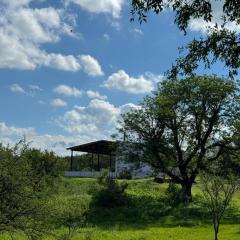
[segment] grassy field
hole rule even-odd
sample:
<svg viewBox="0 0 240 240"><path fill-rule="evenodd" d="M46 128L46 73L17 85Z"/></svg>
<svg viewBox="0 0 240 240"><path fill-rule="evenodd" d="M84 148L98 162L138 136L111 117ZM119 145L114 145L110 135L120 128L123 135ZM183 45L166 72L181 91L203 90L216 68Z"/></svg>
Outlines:
<svg viewBox="0 0 240 240"><path fill-rule="evenodd" d="M170 207L165 203L163 203L163 196L168 184L160 184L156 183L151 179L145 179L143 180L129 180L128 183L127 193L130 200L127 206L109 209L103 208L91 207L87 217L87 226L79 229L77 234L71 239L80 240L131 240L208 240L213 239L213 232L210 218L205 208L198 203L198 195L200 191L198 186L194 186L193 192L195 201L188 206ZM97 183L95 179L89 179L69 178L62 181L60 191L56 197L55 204L62 208L61 204L58 204L56 199L66 199L66 203L69 198L78 196L81 199L91 200L91 196L97 187ZM232 205L226 213L220 228L219 240L240 240L240 193L235 195ZM11 238L2 235L0 239L6 240ZM19 234L16 239L24 239ZM55 231L64 231L64 229L58 229ZM55 239L49 236L47 239Z"/></svg>

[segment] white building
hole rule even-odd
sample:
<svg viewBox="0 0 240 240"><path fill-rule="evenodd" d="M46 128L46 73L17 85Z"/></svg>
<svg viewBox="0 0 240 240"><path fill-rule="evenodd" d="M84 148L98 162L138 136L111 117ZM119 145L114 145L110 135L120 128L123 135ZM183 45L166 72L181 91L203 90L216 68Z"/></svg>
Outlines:
<svg viewBox="0 0 240 240"><path fill-rule="evenodd" d="M152 176L154 172L152 168L146 163L140 162L137 167L132 163L126 162L124 158L124 154L121 155L121 151L119 151L118 146L120 145L119 142L116 142L104 140L99 140L101 141L97 141L84 144L67 148L67 149L71 151L70 166L69 171L65 171L65 176L70 177L96 177L100 175L101 171L101 155L108 156L108 160L109 162L108 167L110 171L110 175L115 178L121 177L125 171L131 174L132 178L142 178ZM75 171L73 166L74 152L83 152L87 153L92 154L92 159L90 162L91 171ZM97 169L93 169L93 159L94 155L97 156ZM106 162L106 157L105 160Z"/></svg>

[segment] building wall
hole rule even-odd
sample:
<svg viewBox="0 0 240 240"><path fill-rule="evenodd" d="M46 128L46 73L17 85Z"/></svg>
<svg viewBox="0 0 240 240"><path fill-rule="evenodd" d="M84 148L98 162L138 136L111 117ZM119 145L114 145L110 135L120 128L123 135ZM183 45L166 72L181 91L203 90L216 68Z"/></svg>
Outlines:
<svg viewBox="0 0 240 240"><path fill-rule="evenodd" d="M119 177L123 171L129 171L131 174L132 178L142 178L149 177L154 175L154 171L151 167L151 166L145 163L141 162L137 165L128 161L126 161L130 147L127 143L126 144L122 144L118 150L117 150L115 158L115 171L110 173L112 177ZM98 177L100 174L100 172L94 171L67 171L66 173L65 171L65 176L70 177ZM138 151L133 152L138 155L140 159L144 157L141 151L137 152Z"/></svg>
<svg viewBox="0 0 240 240"><path fill-rule="evenodd" d="M95 178L100 176L101 172L89 171L65 171L64 174L65 177L76 177L91 178ZM116 178L116 173L114 172L110 172L109 175L114 178Z"/></svg>
<svg viewBox="0 0 240 240"><path fill-rule="evenodd" d="M151 166L147 164L142 162L137 167L136 164L127 162L120 158L116 160L115 169L116 175L118 176L122 174L120 173L126 171L126 170L130 172L132 176L132 178L142 178L149 177L154 175L154 171L151 167Z"/></svg>

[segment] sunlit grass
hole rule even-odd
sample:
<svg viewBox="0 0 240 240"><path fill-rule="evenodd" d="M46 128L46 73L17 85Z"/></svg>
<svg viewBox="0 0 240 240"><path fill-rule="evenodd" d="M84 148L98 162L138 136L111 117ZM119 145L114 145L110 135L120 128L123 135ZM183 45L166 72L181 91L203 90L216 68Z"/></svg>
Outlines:
<svg viewBox="0 0 240 240"><path fill-rule="evenodd" d="M80 229L73 239L78 240L171 240L209 240L213 239L213 231L209 215L205 209L197 203L198 196L201 192L199 185L195 184L193 188L193 193L196 201L188 206L182 206L171 208L163 203L163 197L168 184L159 184L154 182L153 179L142 179L140 180L129 180L128 183L127 193L130 199L129 205L122 207L109 209L103 208L97 208L91 209L87 219L87 227ZM63 178L60 189L55 199L62 198L67 198L78 195L83 199L91 199L91 193L97 186L96 179L80 178ZM220 229L219 240L240 240L240 193L237 193L234 198L233 204L226 214ZM16 234L13 239L20 240L25 240L23 236ZM13 240L8 236L1 235L0 240ZM49 236L44 239L49 240L55 239ZM65 230L56 229L57 233Z"/></svg>

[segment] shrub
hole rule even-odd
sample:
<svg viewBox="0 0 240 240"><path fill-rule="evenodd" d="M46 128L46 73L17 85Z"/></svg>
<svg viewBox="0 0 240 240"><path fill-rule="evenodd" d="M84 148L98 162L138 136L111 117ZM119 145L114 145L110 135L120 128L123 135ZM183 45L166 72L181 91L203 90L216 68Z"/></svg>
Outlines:
<svg viewBox="0 0 240 240"><path fill-rule="evenodd" d="M129 180L133 178L132 177L131 171L125 168L125 169L122 170L119 174L119 179L125 179Z"/></svg>
<svg viewBox="0 0 240 240"><path fill-rule="evenodd" d="M13 147L5 147L0 144L0 222L0 232L22 231L28 235L42 234L43 230L47 225L44 221L44 217L48 211L46 208L47 196L56 189L51 187L54 186L54 182L58 179L58 174L52 169L47 169L53 164L47 165L54 161L54 165L57 163L57 158L54 154L46 152L42 152L38 150L30 149L24 140L21 141ZM46 166L44 167L37 166L40 164Z"/></svg>
<svg viewBox="0 0 240 240"><path fill-rule="evenodd" d="M88 195L74 195L67 197L62 196L54 199L54 197L50 203L50 206L52 210L48 218L52 221L48 223L54 228L61 229L63 230L57 234L59 240L69 240L73 238L77 233L86 223L86 216L88 212L89 208L89 204L90 200Z"/></svg>
<svg viewBox="0 0 240 240"><path fill-rule="evenodd" d="M169 205L174 207L179 205L179 204L183 202L183 198L181 189L178 185L171 182L170 182L168 186L168 187L165 192L166 198L166 203L169 204Z"/></svg>
<svg viewBox="0 0 240 240"><path fill-rule="evenodd" d="M163 182L164 184L164 178L160 177L155 177L154 180L154 182L162 184Z"/></svg>
<svg viewBox="0 0 240 240"><path fill-rule="evenodd" d="M108 172L104 171L98 179L98 182L100 186L100 189L93 196L93 201L96 206L105 207L109 207L111 208L125 205L127 200L127 197L125 191L128 185L125 183L118 183L117 181L110 177Z"/></svg>

